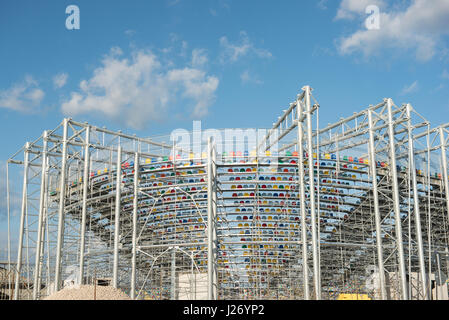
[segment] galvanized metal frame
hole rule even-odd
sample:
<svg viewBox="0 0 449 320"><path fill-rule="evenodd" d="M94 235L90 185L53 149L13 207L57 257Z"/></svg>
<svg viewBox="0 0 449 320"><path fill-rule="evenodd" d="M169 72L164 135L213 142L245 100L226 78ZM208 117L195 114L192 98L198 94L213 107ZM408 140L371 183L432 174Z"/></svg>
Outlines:
<svg viewBox="0 0 449 320"><path fill-rule="evenodd" d="M390 98L321 129L312 125L313 116L318 121L318 105L309 86L305 86L258 145L256 157L245 157L245 164L217 158L215 146L208 140L206 157L192 158L182 149L163 139L145 139L66 119L59 126L26 145L8 160L8 164L23 165L22 202L14 299L32 298L37 300L62 287L66 267L76 264L82 284L92 281L92 265L96 275L111 276L111 285L128 290L133 299L141 297L142 288L170 274L168 293L172 299L178 297L178 278L183 272L198 277L207 270L207 299L247 298L243 284L252 284L255 299L270 296L311 299L309 281L312 276L314 299L328 299L358 277L365 279L364 267L376 266L379 279L374 299L431 299L429 275L448 265L446 260L436 266L431 257L434 250L442 257L447 256L449 211L449 182L446 155L449 137L446 125L431 129L429 123L408 104L397 107ZM300 234L291 240L265 242L258 236L263 229L257 219L260 215L254 213L251 240L246 242L251 250L238 249L241 243L232 232L239 230L227 208L239 208L226 197L230 190L224 170L252 165L256 170L255 178L260 179L265 159L279 160L282 153L293 148L298 152L295 167L298 173L291 175L298 188ZM182 194L194 210L194 216L203 219L202 210L207 210L207 228L186 240L164 241L157 234L144 232L148 222L162 196L152 196L160 187L145 187L141 170L145 170L145 159L170 155L174 177L185 172L180 163L184 160L196 161L207 183L198 183L199 191L187 193L176 185L165 190L176 195L175 200ZM288 251L302 266L300 276L296 275L296 267L290 258L286 268L267 273L269 280L265 282L260 245L292 245ZM106 166L112 194L93 193L93 178L88 173ZM328 180L339 181L345 172L353 172L352 185L333 187L337 190L347 190L343 197L338 193L327 191ZM343 168L348 162L340 157L351 152L366 160L358 169ZM20 288L22 277L32 272L32 294L23 295ZM321 198L330 195L339 202L331 219L328 215L330 210L321 210L330 202ZM256 182L254 207L257 212L262 209L261 185ZM320 164L327 156L336 152L335 169ZM245 279L242 268L245 264L253 270L255 282ZM441 162L441 178L431 176L430 169ZM221 257L226 252L234 259L228 271ZM419 273L416 291L406 278ZM129 159L133 159L133 174L121 167ZM297 279L295 287L282 288L280 282ZM132 215L127 216L129 201L121 202L122 197L132 197ZM280 144L279 155L265 156L276 144ZM427 158L427 169L418 174L422 157ZM248 264L241 262L244 252L250 252ZM207 202L198 199L203 190L207 191ZM174 239L181 239L187 232L175 233ZM24 254L34 252L33 264ZM33 180L39 180L38 188L30 189ZM240 280L225 288L223 283L233 282L233 277ZM352 211L342 212L340 206L352 207ZM176 152L187 155L177 162ZM57 194L52 194L51 189L58 182ZM207 263L205 268L198 264L203 257ZM103 213L99 218L93 217L94 210ZM148 201L152 206L141 205L142 201ZM290 209L288 200L282 209ZM337 264L333 263L337 255L341 258ZM377 162L385 162L387 166L379 166ZM8 174L8 203L9 207L9 178Z"/></svg>

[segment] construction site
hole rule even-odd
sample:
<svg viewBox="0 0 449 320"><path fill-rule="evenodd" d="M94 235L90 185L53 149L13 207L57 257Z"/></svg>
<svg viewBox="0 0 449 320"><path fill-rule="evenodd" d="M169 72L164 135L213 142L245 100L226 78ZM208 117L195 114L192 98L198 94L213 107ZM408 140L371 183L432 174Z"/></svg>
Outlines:
<svg viewBox="0 0 449 320"><path fill-rule="evenodd" d="M309 86L304 86L285 110L273 110L274 123L263 129L178 130L171 134L144 138L65 118L59 125L26 144L7 161L7 186L13 183L21 187L20 227L10 231L18 234L17 254L0 266L0 299L41 300L66 287L95 283L120 289L132 299L169 300L338 300L351 299L374 300L448 300L449 248L449 184L447 150L449 146L449 123L434 127L410 104L396 105L391 98L386 98L323 127L319 120L319 111L333 112L330 106L320 106ZM10 181L8 174L12 169L20 172L23 181ZM10 196L8 187L8 215L10 208Z"/></svg>

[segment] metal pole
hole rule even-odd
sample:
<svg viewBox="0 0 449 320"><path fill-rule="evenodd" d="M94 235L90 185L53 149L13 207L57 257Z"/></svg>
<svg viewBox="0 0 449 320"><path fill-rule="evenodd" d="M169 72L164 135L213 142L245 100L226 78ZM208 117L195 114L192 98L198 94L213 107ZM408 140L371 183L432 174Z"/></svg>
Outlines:
<svg viewBox="0 0 449 320"><path fill-rule="evenodd" d="M401 221L400 204L399 191L396 161L395 149L394 128L392 114L392 100L388 98L387 102L389 129L390 160L391 162L390 168L392 176L393 197L395 218L395 222L396 240L399 259L399 271L401 284L402 296L402 300L408 300L408 292L406 274L404 255L403 244Z"/></svg>
<svg viewBox="0 0 449 320"><path fill-rule="evenodd" d="M378 194L376 162L374 142L374 135L372 117L372 110L368 110L369 132L369 160L371 168L372 176L372 183L374 203L375 218L376 236L376 241L378 260L379 278L381 294L381 300L387 300L384 268L383 257L382 239L381 232L382 232L381 225L381 220L379 208Z"/></svg>
<svg viewBox="0 0 449 320"><path fill-rule="evenodd" d="M438 295L439 297L440 286L443 286L443 281L441 271L441 267L440 263L441 263L440 259L440 255L437 251L435 254L436 264L437 264L438 280L440 281L435 281L435 286L436 300L439 300ZM441 300L443 300L442 298L441 296ZM442 287L441 289L443 289Z"/></svg>
<svg viewBox="0 0 449 320"><path fill-rule="evenodd" d="M12 289L11 268L11 248L10 227L10 200L9 179L9 160L6 165L6 177L7 205L7 230L8 244L7 242L8 250L8 278L9 298L11 301L12 297Z"/></svg>
<svg viewBox="0 0 449 320"><path fill-rule="evenodd" d="M59 216L58 223L57 249L56 253L55 280L55 290L56 292L60 290L61 286L60 282L61 274L62 251L64 238L64 210L65 200L66 178L67 151L67 144L68 122L67 118L63 120L63 143L61 165L60 187L59 208L58 212Z"/></svg>
<svg viewBox="0 0 449 320"><path fill-rule="evenodd" d="M315 201L314 167L313 151L312 132L312 110L310 100L310 95L311 89L308 85L303 88L305 92L305 98L307 121L308 158L309 174L309 191L310 199L311 217L312 239L312 246L313 266L314 272L313 272L315 295L317 300L321 300L321 289L319 285L320 281L320 273L318 261L317 238L316 214Z"/></svg>
<svg viewBox="0 0 449 320"><path fill-rule="evenodd" d="M172 301L176 300L176 249L174 246L172 249L171 269L171 299Z"/></svg>
<svg viewBox="0 0 449 320"><path fill-rule="evenodd" d="M131 299L135 300L136 286L136 258L137 250L136 252L137 245L136 240L137 242L137 220L138 210L137 212L138 204L138 194L139 196L138 190L139 186L138 182L139 176L139 159L140 157L138 152L135 153L134 168L134 188L133 211L133 215L132 238L132 261L131 284Z"/></svg>
<svg viewBox="0 0 449 320"><path fill-rule="evenodd" d="M217 188L216 175L217 177L216 168L216 146L214 143L212 150L212 175L213 179L212 192L212 204L214 223L214 230L212 239L213 243L213 255L215 259L217 252L217 241L216 226L217 220L216 222L217 216ZM214 263L213 274L213 295L214 299L218 299L217 293L218 289L217 287L218 283L218 276L217 265L218 264Z"/></svg>
<svg viewBox="0 0 449 320"><path fill-rule="evenodd" d="M208 235L207 233L208 253L208 266L207 270L208 282L207 292L208 300L215 300L214 291L214 263L215 265L213 248L214 232L214 220L213 201L212 196L213 190L212 155L212 137L209 137L208 142L207 174L207 200L208 212L207 227Z"/></svg>
<svg viewBox="0 0 449 320"><path fill-rule="evenodd" d="M439 130L441 145L441 157L443 169L443 174L442 179L443 177L445 191L446 199L446 204L448 217L449 219L449 188L448 171L447 162L446 151L444 135L444 131L442 127L440 127Z"/></svg>
<svg viewBox="0 0 449 320"><path fill-rule="evenodd" d="M45 242L49 243L48 242L49 235L48 228L48 210L47 212L48 204L48 190L49 182L48 178L50 162L48 156L46 158L45 185L44 202L43 206L44 208L43 214L42 229L43 235L40 256L39 266L40 274L42 274L44 262ZM40 291L42 276L39 276L37 284L35 284ZM47 281L45 286L48 288L50 283L50 277L47 272ZM49 268L49 259L47 258L48 263L46 268ZM47 252L49 253L50 251L48 248ZM47 253L47 257L51 256Z"/></svg>
<svg viewBox="0 0 449 320"><path fill-rule="evenodd" d="M414 143L412 134L411 111L411 107L408 103L406 109L407 107L408 127L408 132L409 154L409 163L410 169L412 176L413 192L414 204L414 211L416 230L416 237L418 244L418 253L419 263L421 275L421 281L425 300L428 300L427 283L423 245L419 203L419 196L417 186L417 181L415 164L414 153Z"/></svg>
<svg viewBox="0 0 449 320"><path fill-rule="evenodd" d="M85 245L85 236L86 224L87 206L87 202L89 179L89 175L90 153L89 149L90 145L90 126L86 127L85 138L84 160L83 177L83 186L82 207L81 230L80 256L79 267L80 284L84 284L84 277Z"/></svg>
<svg viewBox="0 0 449 320"><path fill-rule="evenodd" d="M305 201L305 192L304 169L304 158L303 135L304 135L303 128L303 109L299 99L298 98L297 105L298 120L297 127L297 134L298 156L298 176L299 180L298 182L300 189L300 199L301 221L302 249L303 281L304 299L309 301L310 297L309 298L308 268L307 238L306 216Z"/></svg>
<svg viewBox="0 0 449 320"><path fill-rule="evenodd" d="M122 149L120 145L118 146L117 155L116 182L115 217L114 245L113 264L113 276L112 283L113 287L117 288L118 280L118 259L119 245L120 225L121 189L121 155Z"/></svg>
<svg viewBox="0 0 449 320"><path fill-rule="evenodd" d="M38 297L38 287L40 275L40 268L41 252L42 240L43 226L44 206L44 202L46 194L46 183L47 178L46 174L47 172L46 168L47 164L47 131L44 131L43 136L42 164L41 173L40 197L39 204L38 228L37 233L37 240L35 256L34 284L33 289L33 300L36 300Z"/></svg>
<svg viewBox="0 0 449 320"><path fill-rule="evenodd" d="M23 183L22 196L21 215L20 224L19 243L17 261L16 270L16 274L14 296L14 300L18 300L19 296L20 284L20 276L22 265L22 256L23 242L24 224L26 211L27 193L28 172L29 148L30 145L28 141L25 146L24 161L24 170Z"/></svg>
<svg viewBox="0 0 449 320"><path fill-rule="evenodd" d="M47 254L47 286L46 290L47 294L49 296L52 289L50 285L51 281L51 275L50 277L51 268L50 259L51 261L50 248L50 236L49 221L48 210L46 213L45 221L45 225L47 237L46 236ZM49 178L48 185L52 187L52 177L50 176ZM46 206L48 206L48 193L46 199ZM48 161L47 166L48 169L49 167L49 161Z"/></svg>

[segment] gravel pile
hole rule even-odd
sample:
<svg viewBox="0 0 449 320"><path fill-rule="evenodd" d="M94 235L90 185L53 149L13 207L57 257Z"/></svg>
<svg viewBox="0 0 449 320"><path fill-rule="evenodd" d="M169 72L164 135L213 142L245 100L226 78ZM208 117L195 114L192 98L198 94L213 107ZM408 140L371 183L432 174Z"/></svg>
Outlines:
<svg viewBox="0 0 449 320"><path fill-rule="evenodd" d="M45 300L94 300L94 285L80 285L82 286L71 287L65 288L43 299ZM95 300L131 300L131 298L120 290L116 289L111 286L96 286Z"/></svg>

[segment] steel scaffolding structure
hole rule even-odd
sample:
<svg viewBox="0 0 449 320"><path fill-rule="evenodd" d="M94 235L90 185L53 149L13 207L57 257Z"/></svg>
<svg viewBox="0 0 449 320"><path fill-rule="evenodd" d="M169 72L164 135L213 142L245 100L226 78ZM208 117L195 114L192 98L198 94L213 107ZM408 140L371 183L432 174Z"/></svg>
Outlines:
<svg viewBox="0 0 449 320"><path fill-rule="evenodd" d="M319 125L319 105L306 85L263 137L256 135L253 149L243 129L235 136L222 138L224 130L215 130L193 148L166 137L141 138L66 119L55 129L45 132L35 141L29 142L7 161L9 165L23 166L23 182L18 251L13 294L15 299L41 299L70 282L89 283L94 277L122 289L135 299L334 299L345 293L365 295L372 299L447 299L447 286L445 274L449 274L448 252L449 182L447 167L448 124L434 128L408 104L396 106L391 98L321 129ZM33 284L21 289L20 279L27 279Z"/></svg>

